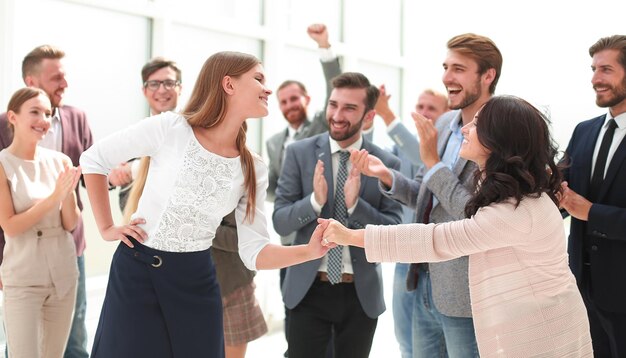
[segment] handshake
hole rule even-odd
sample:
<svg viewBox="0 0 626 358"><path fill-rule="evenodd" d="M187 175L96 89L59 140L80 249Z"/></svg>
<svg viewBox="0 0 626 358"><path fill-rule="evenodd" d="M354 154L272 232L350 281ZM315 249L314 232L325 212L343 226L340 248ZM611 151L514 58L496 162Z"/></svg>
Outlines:
<svg viewBox="0 0 626 358"><path fill-rule="evenodd" d="M333 248L339 245L347 245L359 247L364 247L364 239L365 229L349 229L336 220L319 218L318 220L318 225L314 231L309 242L309 245L320 245L320 247L324 253Z"/></svg>

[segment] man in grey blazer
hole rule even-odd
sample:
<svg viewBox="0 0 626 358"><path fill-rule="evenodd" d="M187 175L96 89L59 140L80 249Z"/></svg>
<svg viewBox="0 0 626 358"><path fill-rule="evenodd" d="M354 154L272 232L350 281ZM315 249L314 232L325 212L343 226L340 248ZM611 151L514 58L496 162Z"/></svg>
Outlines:
<svg viewBox="0 0 626 358"><path fill-rule="evenodd" d="M363 122L373 118L378 91L361 73L344 73L334 79L326 113L329 131L294 143L287 147L284 165L278 182L273 220L275 229L281 236L296 231L295 245L306 242L317 225L317 218L341 218L350 228L362 228L367 224L398 224L401 220L401 208L399 204L381 194L377 189L377 181L350 170L346 154L350 150L365 149L379 156L387 166L399 169L399 160L362 137L361 130ZM289 346L289 357L324 357L333 331L335 357L368 357L378 317L385 309L380 264L367 263L364 250L352 247L338 247L340 262L334 261L330 254L321 259L288 268L282 289L284 303L290 309Z"/></svg>
<svg viewBox="0 0 626 358"><path fill-rule="evenodd" d="M65 55L61 49L48 45L43 45L37 47L25 56L22 65L22 73L24 82L27 86L41 88L49 95L53 110L53 116L50 129L39 145L51 149L63 152L71 159L74 166L78 166L80 155L93 144L93 137L84 112L80 109L63 104L63 98L68 85L65 76L66 72L62 61ZM89 357L86 349L88 338L85 324L86 308L86 297L84 256L85 242L83 221L81 217L76 228L72 232L76 248L79 275L76 300L73 320L69 338L64 357L68 358ZM1 113L0 118L0 149L4 149L12 143L12 132L7 130L7 124L6 113ZM3 233L0 229L0 263L5 242ZM78 205L82 212L83 206L77 185L76 192Z"/></svg>
<svg viewBox="0 0 626 358"><path fill-rule="evenodd" d="M448 41L448 53L443 65L444 73L442 78L448 92L450 108L455 110L444 114L435 122L418 115L413 115L418 133L420 157L424 164L413 179L406 178L400 172L384 166L377 159L370 156L369 165L364 174L379 179L381 191L386 195L416 210L415 222L440 223L465 218L464 209L475 187L476 165L458 156L463 139L461 127L472 122L476 113L493 95L501 72L502 56L495 44L489 38L473 34L461 34ZM471 314L467 268L469 258L463 257L458 259L437 263L412 265L406 283L417 288L413 317L413 356L426 358L443 356L454 357L477 357L478 353Z"/></svg>
<svg viewBox="0 0 626 358"><path fill-rule="evenodd" d="M276 93L280 109L288 125L285 129L271 136L266 143L267 152L269 159L269 173L268 200L274 201L276 188L282 165L286 146L295 141L327 131L328 127L326 119L325 110L318 111L310 119L307 112L310 99L305 86L301 82L294 80L285 80L278 88ZM309 36L317 43L320 50L321 62L326 84L326 104L332 90L331 80L342 72L338 58L330 49L329 36L326 26L322 24L312 24L306 29ZM282 244L290 244L292 240Z"/></svg>

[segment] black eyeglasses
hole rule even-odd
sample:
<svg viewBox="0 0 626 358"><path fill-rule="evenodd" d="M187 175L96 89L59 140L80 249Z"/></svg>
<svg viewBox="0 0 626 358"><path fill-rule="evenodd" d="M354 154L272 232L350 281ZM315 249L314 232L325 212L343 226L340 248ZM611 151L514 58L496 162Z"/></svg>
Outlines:
<svg viewBox="0 0 626 358"><path fill-rule="evenodd" d="M148 88L149 90L154 91L158 90L162 83L166 90L171 90L177 86L180 85L180 81L170 80L158 81L160 80L150 80L143 83L144 87L144 88Z"/></svg>

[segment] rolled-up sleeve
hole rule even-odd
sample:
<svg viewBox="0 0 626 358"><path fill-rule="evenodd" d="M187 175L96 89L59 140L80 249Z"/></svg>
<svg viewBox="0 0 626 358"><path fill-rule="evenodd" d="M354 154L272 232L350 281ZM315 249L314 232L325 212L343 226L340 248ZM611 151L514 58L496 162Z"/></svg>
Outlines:
<svg viewBox="0 0 626 358"><path fill-rule="evenodd" d="M236 216L239 244L239 253L243 263L250 270L256 270L256 263L259 252L269 243L269 233L267 227L267 218L265 212L265 201L267 193L268 183L268 170L266 164L260 160L255 160L256 179L257 183L256 190L256 200L253 220L250 218L245 218L248 199L247 193L242 196L236 209Z"/></svg>

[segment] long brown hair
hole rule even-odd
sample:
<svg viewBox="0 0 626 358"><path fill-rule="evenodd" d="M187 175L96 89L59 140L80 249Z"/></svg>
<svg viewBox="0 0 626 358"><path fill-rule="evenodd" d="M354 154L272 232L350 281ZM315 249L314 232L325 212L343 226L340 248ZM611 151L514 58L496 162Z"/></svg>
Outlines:
<svg viewBox="0 0 626 358"><path fill-rule="evenodd" d="M261 63L256 57L245 53L225 51L216 53L206 60L199 74L188 102L182 113L192 127L210 128L219 124L224 120L227 110L227 97L222 85L222 81L225 76L237 78ZM244 184L247 190L248 198L245 219L254 220L254 213L256 202L256 177L253 157L246 145L246 124L244 121L237 136L236 142L244 175Z"/></svg>
<svg viewBox="0 0 626 358"><path fill-rule="evenodd" d="M517 206L524 196L538 197L545 193L558 205L557 194L561 192L562 173L555 161L558 152L549 130L549 121L540 111L524 100L513 96L497 96L491 98L480 111L477 118L476 127L478 141L491 152L483 168L476 173L475 181L478 189L466 205L465 213L468 218L477 212L479 208L514 198Z"/></svg>

